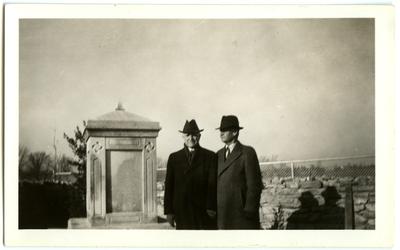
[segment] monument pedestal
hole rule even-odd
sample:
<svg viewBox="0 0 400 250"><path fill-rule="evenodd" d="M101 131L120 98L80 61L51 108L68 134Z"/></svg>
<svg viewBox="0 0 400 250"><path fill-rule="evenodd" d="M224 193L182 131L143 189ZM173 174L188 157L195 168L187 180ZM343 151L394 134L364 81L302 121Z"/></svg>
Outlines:
<svg viewBox="0 0 400 250"><path fill-rule="evenodd" d="M95 120L89 120L84 133L87 145L87 162L86 166L87 182L86 200L87 214L86 220L72 219L69 223L70 228L87 226L91 228L96 227L108 227L136 224L140 225L157 223L156 192L156 168L157 164L156 149L156 138L160 129L159 123L147 119L125 111L119 103L116 110L99 117Z"/></svg>

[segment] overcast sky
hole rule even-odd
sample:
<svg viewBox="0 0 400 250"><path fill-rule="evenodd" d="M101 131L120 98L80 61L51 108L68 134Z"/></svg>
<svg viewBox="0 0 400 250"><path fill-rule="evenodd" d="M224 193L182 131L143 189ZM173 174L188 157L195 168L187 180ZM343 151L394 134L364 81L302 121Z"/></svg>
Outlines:
<svg viewBox="0 0 400 250"><path fill-rule="evenodd" d="M182 129L186 119L196 119L200 128L204 128L200 145L215 151L222 147L217 128L222 115L235 114L244 128L240 135L241 142L253 146L259 155L270 156L274 153L281 160L369 154L374 154L374 19L301 19L215 20L28 20L20 21L20 144L26 145L32 151L44 150L52 153L53 131L56 127L59 152L72 155L62 135L64 131L71 136L76 125L82 126L82 121L95 118L116 108L118 101L122 102L126 110L159 122L162 128L158 138L158 155L166 160L168 154L181 148L184 143L178 131Z"/></svg>

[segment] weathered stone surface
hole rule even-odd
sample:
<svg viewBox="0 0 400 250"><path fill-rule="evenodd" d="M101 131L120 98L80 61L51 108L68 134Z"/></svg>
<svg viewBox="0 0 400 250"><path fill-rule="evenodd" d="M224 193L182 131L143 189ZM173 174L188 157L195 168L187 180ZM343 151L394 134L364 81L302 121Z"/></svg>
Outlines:
<svg viewBox="0 0 400 250"><path fill-rule="evenodd" d="M368 201L371 203L375 203L375 195L370 195Z"/></svg>
<svg viewBox="0 0 400 250"><path fill-rule="evenodd" d="M354 198L353 203L354 201L355 206L356 205L366 204L368 202L368 198Z"/></svg>
<svg viewBox="0 0 400 250"><path fill-rule="evenodd" d="M360 230L367 229L367 225L363 224L356 224L355 226L355 230L356 229Z"/></svg>
<svg viewBox="0 0 400 250"><path fill-rule="evenodd" d="M358 205L354 205L354 211L357 212L361 211L365 209L365 205L364 204L360 204Z"/></svg>
<svg viewBox="0 0 400 250"><path fill-rule="evenodd" d="M375 187L373 186L353 186L353 192L365 192L374 191L375 189Z"/></svg>
<svg viewBox="0 0 400 250"><path fill-rule="evenodd" d="M164 183L162 182L157 182L156 186L157 184L157 190L159 191L163 191L164 189Z"/></svg>
<svg viewBox="0 0 400 250"><path fill-rule="evenodd" d="M279 177L276 176L272 179L271 184L281 184L281 181Z"/></svg>
<svg viewBox="0 0 400 250"><path fill-rule="evenodd" d="M366 209L371 212L375 212L375 204L373 203L369 203L367 204L366 205Z"/></svg>
<svg viewBox="0 0 400 250"><path fill-rule="evenodd" d="M359 176L361 177L356 177L354 180L354 182L358 184L359 185L367 185L369 181L369 178L365 176Z"/></svg>
<svg viewBox="0 0 400 250"><path fill-rule="evenodd" d="M297 191L299 190L296 188L284 188L282 189L278 189L277 192L279 195L298 195Z"/></svg>
<svg viewBox="0 0 400 250"><path fill-rule="evenodd" d="M370 230L374 230L375 229L375 225L372 225L366 224L366 228L364 229Z"/></svg>
<svg viewBox="0 0 400 250"><path fill-rule="evenodd" d="M301 204L298 198L286 197L288 198L283 198L279 200L280 205L284 208L296 208L300 207Z"/></svg>
<svg viewBox="0 0 400 250"><path fill-rule="evenodd" d="M368 219L374 219L375 217L375 212L374 212L367 210L362 210L364 211L360 211L359 214L364 217Z"/></svg>
<svg viewBox="0 0 400 250"><path fill-rule="evenodd" d="M293 182L286 182L286 187L293 189L298 189L300 187L299 182L295 181Z"/></svg>
<svg viewBox="0 0 400 250"><path fill-rule="evenodd" d="M313 180L315 181L310 181L300 182L299 184L301 188L306 189L317 188L321 188L322 186L322 182L317 180Z"/></svg>
<svg viewBox="0 0 400 250"><path fill-rule="evenodd" d="M355 193L354 192L353 197L358 198L363 198L368 199L369 195L369 192L356 192L358 193Z"/></svg>
<svg viewBox="0 0 400 250"><path fill-rule="evenodd" d="M275 196L270 190L263 190L261 196L260 203L262 204L267 203L271 203L273 200Z"/></svg>
<svg viewBox="0 0 400 250"><path fill-rule="evenodd" d="M375 219L371 219L369 220L368 221L368 225L375 226Z"/></svg>
<svg viewBox="0 0 400 250"><path fill-rule="evenodd" d="M355 214L355 218L354 216L355 222L357 224L363 224L367 222L367 218L365 218L365 217L358 214Z"/></svg>

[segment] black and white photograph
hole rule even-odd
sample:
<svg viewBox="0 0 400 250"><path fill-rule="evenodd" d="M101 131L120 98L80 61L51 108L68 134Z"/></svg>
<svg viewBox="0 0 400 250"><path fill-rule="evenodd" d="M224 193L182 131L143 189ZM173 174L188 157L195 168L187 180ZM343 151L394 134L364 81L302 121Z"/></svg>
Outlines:
<svg viewBox="0 0 400 250"><path fill-rule="evenodd" d="M262 17L258 14L238 17L197 15L137 16L86 17L22 16L10 26L18 38L13 54L5 55L5 107L9 103L16 112L12 117L17 140L12 143L13 153L18 152L18 166L5 166L5 204L14 203L12 230L22 234L52 232L78 235L88 233L107 238L120 230L134 238L135 232L173 235L187 232L193 239L198 235L242 232L261 236L307 234L312 245L312 235L348 234L375 235L380 230L391 230L391 223L386 229L378 226L388 218L376 212L377 208L390 207L386 216L391 216L393 212L385 196L393 183L389 178L386 186L377 176L383 171L387 177L393 171L391 151L386 158L381 149L391 145L384 143L391 130L381 134L382 124L389 118L379 110L393 97L386 94L393 84L390 77L378 86L377 82L385 72L377 64L382 62L381 46L391 48L391 43L384 40L377 17L361 8L354 16L302 16ZM391 15L390 10L377 8L376 12ZM391 233L379 245L391 240ZM6 148L8 129L5 123ZM8 73L16 78L9 81ZM9 219L5 208L5 221Z"/></svg>

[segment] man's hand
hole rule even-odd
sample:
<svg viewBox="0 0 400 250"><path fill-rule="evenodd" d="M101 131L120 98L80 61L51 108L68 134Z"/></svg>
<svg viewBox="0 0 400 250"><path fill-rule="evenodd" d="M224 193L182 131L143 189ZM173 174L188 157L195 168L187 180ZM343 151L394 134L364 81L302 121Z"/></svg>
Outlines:
<svg viewBox="0 0 400 250"><path fill-rule="evenodd" d="M206 211L209 217L214 218L216 215L216 211L210 210L207 209Z"/></svg>
<svg viewBox="0 0 400 250"><path fill-rule="evenodd" d="M175 218L174 214L167 214L167 220L169 224L173 227L175 227Z"/></svg>

